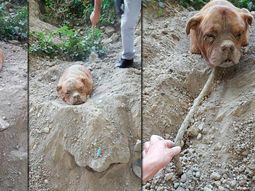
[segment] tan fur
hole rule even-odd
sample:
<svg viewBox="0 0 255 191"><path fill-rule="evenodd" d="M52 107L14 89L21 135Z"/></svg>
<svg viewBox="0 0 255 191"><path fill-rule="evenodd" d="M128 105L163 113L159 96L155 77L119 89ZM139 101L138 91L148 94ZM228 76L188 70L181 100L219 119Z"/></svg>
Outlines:
<svg viewBox="0 0 255 191"><path fill-rule="evenodd" d="M92 92L93 86L93 82L91 73L88 69L81 65L73 65L65 70L59 81L57 88L58 93L59 95L63 100L64 101L69 104L75 105L84 103L91 94Z"/></svg>
<svg viewBox="0 0 255 191"><path fill-rule="evenodd" d="M4 58L4 54L2 50L0 48L0 72L3 66Z"/></svg>
<svg viewBox="0 0 255 191"><path fill-rule="evenodd" d="M240 58L241 54L240 50L242 46L247 46L249 41L249 30L251 23L252 25L253 18L250 12L246 9L239 9L229 2L225 0L215 0L208 3L195 15L187 21L186 29L186 33L190 34L190 38L191 42L190 51L197 54L202 54L204 58L208 61L210 66L215 67L215 66L226 67L233 65L238 63Z"/></svg>

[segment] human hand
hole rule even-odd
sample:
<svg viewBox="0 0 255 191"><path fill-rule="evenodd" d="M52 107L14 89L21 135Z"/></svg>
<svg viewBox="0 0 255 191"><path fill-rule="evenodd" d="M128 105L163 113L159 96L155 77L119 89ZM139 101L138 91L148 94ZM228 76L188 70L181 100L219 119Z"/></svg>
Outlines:
<svg viewBox="0 0 255 191"><path fill-rule="evenodd" d="M93 9L95 10L91 13L90 18L92 26L95 27L99 21L100 19L100 11L96 9Z"/></svg>
<svg viewBox="0 0 255 191"><path fill-rule="evenodd" d="M182 148L178 146L174 146L174 144L172 141L163 139L162 137L156 135L152 135L150 139L150 141L144 143L143 158L143 181L146 181L153 177L157 172L163 168L171 161L174 156L180 153L181 149Z"/></svg>

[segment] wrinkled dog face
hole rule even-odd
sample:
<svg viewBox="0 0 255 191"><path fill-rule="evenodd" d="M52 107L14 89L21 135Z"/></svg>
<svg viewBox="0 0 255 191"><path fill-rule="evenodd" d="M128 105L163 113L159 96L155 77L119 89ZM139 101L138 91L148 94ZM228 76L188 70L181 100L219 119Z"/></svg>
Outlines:
<svg viewBox="0 0 255 191"><path fill-rule="evenodd" d="M212 67L218 66L223 67L228 67L238 63L240 59L241 55L241 46L248 46L249 36L249 27L251 24L253 18L248 11L244 9L240 9L240 12L235 11L232 9L225 7L216 6L209 11L206 15L202 15L199 13L189 20L188 24L186 29L188 34L190 29L195 30L197 37L197 45L201 53L206 59Z"/></svg>
<svg viewBox="0 0 255 191"><path fill-rule="evenodd" d="M83 81L85 80L81 78L79 79L77 79L72 78L63 82L62 85L58 85L57 90L63 100L64 101L69 104L74 105L82 104L82 103L86 102L86 101L88 97L86 93L86 87Z"/></svg>

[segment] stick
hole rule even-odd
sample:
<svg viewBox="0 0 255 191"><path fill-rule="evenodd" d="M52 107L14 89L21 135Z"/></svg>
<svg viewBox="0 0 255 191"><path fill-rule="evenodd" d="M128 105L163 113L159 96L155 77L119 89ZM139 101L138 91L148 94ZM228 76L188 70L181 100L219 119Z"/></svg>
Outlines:
<svg viewBox="0 0 255 191"><path fill-rule="evenodd" d="M194 114L198 109L198 107L203 100L204 97L209 94L210 87L212 87L212 84L214 80L216 71L216 67L215 69L214 67L207 81L199 95L194 101L192 106L186 117L183 122L179 130L175 139L175 145L177 146L181 146L181 144L184 134L186 131ZM174 158L174 162L176 167L176 171L179 176L183 174L182 164L180 160L180 155L176 155Z"/></svg>

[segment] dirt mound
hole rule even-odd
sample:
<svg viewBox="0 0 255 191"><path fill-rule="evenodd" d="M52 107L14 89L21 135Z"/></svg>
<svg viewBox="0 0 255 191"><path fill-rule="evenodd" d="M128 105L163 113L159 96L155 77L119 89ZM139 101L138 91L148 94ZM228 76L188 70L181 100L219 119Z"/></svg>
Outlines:
<svg viewBox="0 0 255 191"><path fill-rule="evenodd" d="M254 118L255 108L255 104L254 100L255 94L255 32L255 28L253 24L251 34L250 46L245 50L240 62L237 66L221 71L221 75L217 79L212 92L210 96L205 99L199 110L196 114L188 130L181 155L181 159L184 166L184 173L181 178L176 177L174 164L170 164L155 176L153 180L144 185L144 190L203 190L207 191L216 190L253 190L255 187L255 122ZM188 18L196 13L185 11L178 13L172 18L151 18L145 9L144 28L144 84L144 123L143 130L146 141L152 134L158 134L166 138L174 139L180 126L190 107L194 99L199 93L207 79L209 74L207 65L203 58L199 55L194 55L189 53L189 39L185 33L185 24Z"/></svg>
<svg viewBox="0 0 255 191"><path fill-rule="evenodd" d="M53 190L82 191L86 190L90 191L97 190L138 190L140 187L140 181L134 174L131 169L131 164L134 160L133 151L136 140L141 138L141 128L140 124L141 114L141 103L140 99L141 91L141 72L139 68L140 62L140 38L138 36L135 41L137 53L135 68L123 69L114 68L115 63L121 51L120 34L116 31L110 36L105 36L105 45L108 49L107 56L101 59L97 59L95 63L81 62L68 62L57 60L50 60L46 58L30 57L30 170L30 186L31 190ZM92 96L86 103L78 106L72 106L68 105L58 98L56 90L58 81L65 68L75 64L81 64L92 70L94 85ZM141 33L137 29L137 36Z"/></svg>
<svg viewBox="0 0 255 191"><path fill-rule="evenodd" d="M3 50L5 57L4 65L2 70L0 73L0 148L1 152L0 159L1 163L0 174L0 180L1 190L16 190L23 191L27 190L27 139L28 135L27 130L27 52L21 47L0 42L0 46Z"/></svg>

